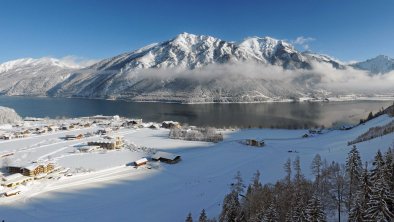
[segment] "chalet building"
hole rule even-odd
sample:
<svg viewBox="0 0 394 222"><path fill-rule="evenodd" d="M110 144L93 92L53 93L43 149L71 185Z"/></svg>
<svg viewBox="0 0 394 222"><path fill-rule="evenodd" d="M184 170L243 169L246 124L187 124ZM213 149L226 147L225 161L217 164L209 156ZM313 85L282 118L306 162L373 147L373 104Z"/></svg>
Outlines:
<svg viewBox="0 0 394 222"><path fill-rule="evenodd" d="M105 149L111 149L109 150L115 149L119 149L123 146L123 142L121 137L117 136L115 137L111 137L107 136L106 139L107 140L98 141L94 141L88 142L88 146L98 146Z"/></svg>
<svg viewBox="0 0 394 222"><path fill-rule="evenodd" d="M174 164L180 161L181 160L181 156L166 152L159 151L152 156L152 160L157 161L166 162L164 163Z"/></svg>
<svg viewBox="0 0 394 222"><path fill-rule="evenodd" d="M6 177L3 177L3 180L2 185L8 187L14 187L22 184L28 181L30 181L34 179L31 177L25 176L19 173L14 173L16 174L12 174Z"/></svg>
<svg viewBox="0 0 394 222"><path fill-rule="evenodd" d="M265 145L265 142L264 141L260 141L253 139L247 139L245 142L245 144L250 146L261 147Z"/></svg>
<svg viewBox="0 0 394 222"><path fill-rule="evenodd" d="M9 173L14 174L19 173L25 176L28 176L33 177L38 175L42 173L49 173L53 171L55 167L54 163L41 164L37 163L33 163L28 165L20 167L20 166L7 166Z"/></svg>
<svg viewBox="0 0 394 222"><path fill-rule="evenodd" d="M148 161L147 158L142 158L134 162L135 167L136 166L139 166L146 165Z"/></svg>
<svg viewBox="0 0 394 222"><path fill-rule="evenodd" d="M9 140L15 137L13 136L15 135L9 134L3 134L0 138L4 140Z"/></svg>

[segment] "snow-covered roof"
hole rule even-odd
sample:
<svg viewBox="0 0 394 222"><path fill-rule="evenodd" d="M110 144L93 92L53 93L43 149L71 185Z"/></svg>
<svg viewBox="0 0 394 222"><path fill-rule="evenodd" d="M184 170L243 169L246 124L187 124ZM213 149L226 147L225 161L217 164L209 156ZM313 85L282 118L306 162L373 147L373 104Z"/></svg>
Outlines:
<svg viewBox="0 0 394 222"><path fill-rule="evenodd" d="M135 160L135 164L139 165L140 164L148 162L147 158L142 158L140 159L136 161Z"/></svg>
<svg viewBox="0 0 394 222"><path fill-rule="evenodd" d="M17 179L23 177L23 175L19 173L14 173L16 174L12 174L8 176L4 177L3 178L4 181L9 181Z"/></svg>
<svg viewBox="0 0 394 222"><path fill-rule="evenodd" d="M160 152L156 152L152 157L152 159L156 159L157 160L161 158L172 160L176 159L176 158L180 156L178 155L176 155L171 153L159 151Z"/></svg>
<svg viewBox="0 0 394 222"><path fill-rule="evenodd" d="M31 171L37 168L40 164L36 163L33 163L26 165L21 168L23 168Z"/></svg>

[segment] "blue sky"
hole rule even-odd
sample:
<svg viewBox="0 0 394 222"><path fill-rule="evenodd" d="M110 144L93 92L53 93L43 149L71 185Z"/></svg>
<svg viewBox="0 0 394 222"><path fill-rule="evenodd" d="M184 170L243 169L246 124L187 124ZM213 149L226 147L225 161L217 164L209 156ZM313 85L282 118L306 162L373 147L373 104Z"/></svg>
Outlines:
<svg viewBox="0 0 394 222"><path fill-rule="evenodd" d="M210 35L231 41L239 41L248 36L266 36L293 41L302 36L297 47L302 50L307 44L310 50L330 55L345 61L362 60L383 54L394 57L394 0L291 0L283 1L275 0L269 1L225 0L146 0L142 1L102 0L98 1L78 0L0 0L0 62L25 57L37 57L50 56L59 58L71 55L86 59L98 59L110 57L120 53L133 50L153 42L164 41L182 32Z"/></svg>

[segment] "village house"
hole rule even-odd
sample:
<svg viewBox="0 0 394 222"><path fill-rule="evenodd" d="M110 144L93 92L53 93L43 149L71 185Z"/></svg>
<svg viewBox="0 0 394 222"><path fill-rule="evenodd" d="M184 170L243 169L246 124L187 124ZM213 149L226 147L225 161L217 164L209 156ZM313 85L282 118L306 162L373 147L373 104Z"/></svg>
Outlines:
<svg viewBox="0 0 394 222"><path fill-rule="evenodd" d="M158 151L160 152L156 152L151 158L155 161L159 161L164 162L170 164L174 164L180 161L181 160L181 156L166 152Z"/></svg>
<svg viewBox="0 0 394 222"><path fill-rule="evenodd" d="M36 163L32 163L25 166L7 166L9 173L14 174L19 173L25 176L28 176L33 177L38 175L42 173L49 173L53 171L55 167L55 164L53 163L46 163L48 164L41 163L43 164Z"/></svg>
<svg viewBox="0 0 394 222"><path fill-rule="evenodd" d="M134 162L134 165L138 167L139 166L146 165L148 161L147 158L142 158Z"/></svg>
<svg viewBox="0 0 394 222"><path fill-rule="evenodd" d="M3 134L0 138L4 140L9 140L15 137L13 136L15 135L11 134L6 133L8 134Z"/></svg>
<svg viewBox="0 0 394 222"><path fill-rule="evenodd" d="M94 141L88 142L88 146L98 146L105 149L120 149L123 145L123 141L121 137L119 136L108 136L104 137L105 140L98 141Z"/></svg>
<svg viewBox="0 0 394 222"><path fill-rule="evenodd" d="M30 181L34 179L31 177L25 176L19 173L15 173L5 177L3 177L3 180L2 185L6 187L14 187L22 184L28 181Z"/></svg>

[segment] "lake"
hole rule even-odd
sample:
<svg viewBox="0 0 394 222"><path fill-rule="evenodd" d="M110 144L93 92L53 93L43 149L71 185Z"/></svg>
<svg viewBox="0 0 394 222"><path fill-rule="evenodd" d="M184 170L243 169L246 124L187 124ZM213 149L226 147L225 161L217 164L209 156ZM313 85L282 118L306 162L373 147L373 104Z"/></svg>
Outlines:
<svg viewBox="0 0 394 222"><path fill-rule="evenodd" d="M142 118L145 122L152 121L160 122L166 120L172 120L199 126L234 127L294 128L322 126L329 127L349 123L353 124L358 123L360 118L366 118L369 112L375 112L394 103L391 101L362 101L328 102L276 103L234 104L185 104L134 102L103 100L70 98L26 97L20 97L0 96L0 106L4 106L13 108L23 117L48 117L52 118L63 117L76 117L98 115L117 115L134 118Z"/></svg>

